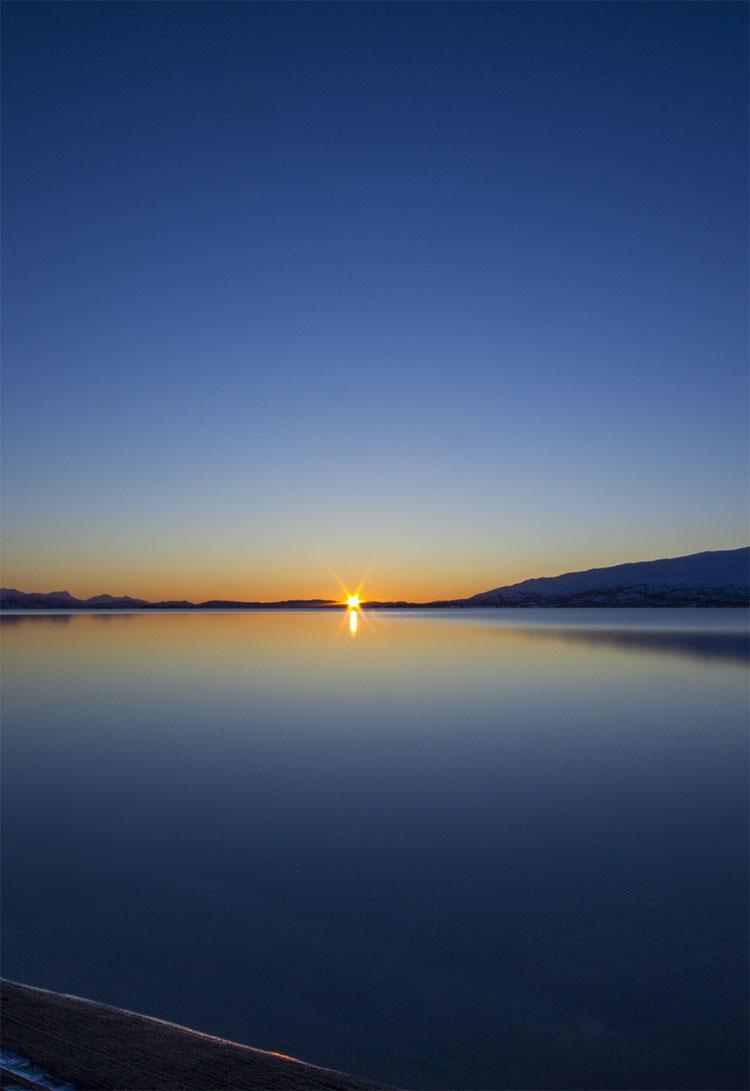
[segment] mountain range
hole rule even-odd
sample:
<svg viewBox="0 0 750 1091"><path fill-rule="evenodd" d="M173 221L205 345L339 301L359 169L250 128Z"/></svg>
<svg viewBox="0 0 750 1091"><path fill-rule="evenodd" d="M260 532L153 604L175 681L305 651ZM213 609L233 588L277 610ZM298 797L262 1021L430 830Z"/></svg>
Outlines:
<svg viewBox="0 0 750 1091"><path fill-rule="evenodd" d="M464 603L469 606L684 606L721 606L750 604L750 546L733 550L709 551L680 557L624 564L549 577L535 578L475 595Z"/></svg>
<svg viewBox="0 0 750 1091"><path fill-rule="evenodd" d="M732 550L710 551L673 558L631 563L531 579L486 591L464 599L440 600L427 603L366 601L367 608L534 607L750 606L750 546ZM126 596L98 595L85 599L76 598L66 591L30 593L4 587L0 592L0 608L7 610L59 610L64 611L176 609L261 609L340 608L342 603L325 599L286 600L274 602L214 600L196 603L185 600L150 601Z"/></svg>

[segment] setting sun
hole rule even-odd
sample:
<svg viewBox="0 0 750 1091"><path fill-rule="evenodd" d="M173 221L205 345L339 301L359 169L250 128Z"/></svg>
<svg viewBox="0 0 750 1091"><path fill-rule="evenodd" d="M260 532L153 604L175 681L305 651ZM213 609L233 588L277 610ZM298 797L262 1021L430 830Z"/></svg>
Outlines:
<svg viewBox="0 0 750 1091"><path fill-rule="evenodd" d="M347 605L349 609L355 610L360 607L360 599L357 594L347 595Z"/></svg>

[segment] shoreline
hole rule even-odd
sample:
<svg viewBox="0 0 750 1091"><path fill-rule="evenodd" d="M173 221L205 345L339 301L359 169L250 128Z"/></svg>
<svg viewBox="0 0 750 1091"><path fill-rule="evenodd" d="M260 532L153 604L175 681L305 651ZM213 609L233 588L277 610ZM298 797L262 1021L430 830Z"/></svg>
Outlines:
<svg viewBox="0 0 750 1091"><path fill-rule="evenodd" d="M278 1052L259 1049L159 1019L71 995L1 979L2 1048L39 1071L53 1085L67 1085L74 1091L183 1091L218 1091L260 1088L277 1091L387 1091L388 1085L319 1066ZM37 1081L22 1068L17 1072L0 1064L0 1087L24 1077L26 1086L42 1088L51 1084Z"/></svg>

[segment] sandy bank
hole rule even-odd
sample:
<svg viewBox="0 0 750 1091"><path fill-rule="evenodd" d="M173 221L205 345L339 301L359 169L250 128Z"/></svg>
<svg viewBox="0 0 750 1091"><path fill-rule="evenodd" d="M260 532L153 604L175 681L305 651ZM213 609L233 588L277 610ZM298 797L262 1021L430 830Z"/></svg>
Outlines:
<svg viewBox="0 0 750 1091"><path fill-rule="evenodd" d="M2 1047L32 1061L61 1082L71 1083L77 1091L160 1091L246 1089L283 1089L289 1091L300 1089L373 1089L384 1086L302 1062L287 1056L259 1050L137 1014L86 1000L1 980Z"/></svg>

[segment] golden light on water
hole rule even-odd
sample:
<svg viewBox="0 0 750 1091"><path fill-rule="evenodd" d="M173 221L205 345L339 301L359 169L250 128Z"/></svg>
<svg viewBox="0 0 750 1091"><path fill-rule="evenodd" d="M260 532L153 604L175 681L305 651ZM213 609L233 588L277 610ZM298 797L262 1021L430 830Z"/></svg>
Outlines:
<svg viewBox="0 0 750 1091"><path fill-rule="evenodd" d="M352 637L357 635L359 624L359 614L363 601L362 594L364 581L364 577L355 585L355 590L351 590L352 584L347 585L337 578L342 592L342 596L339 602L346 607L348 632Z"/></svg>

